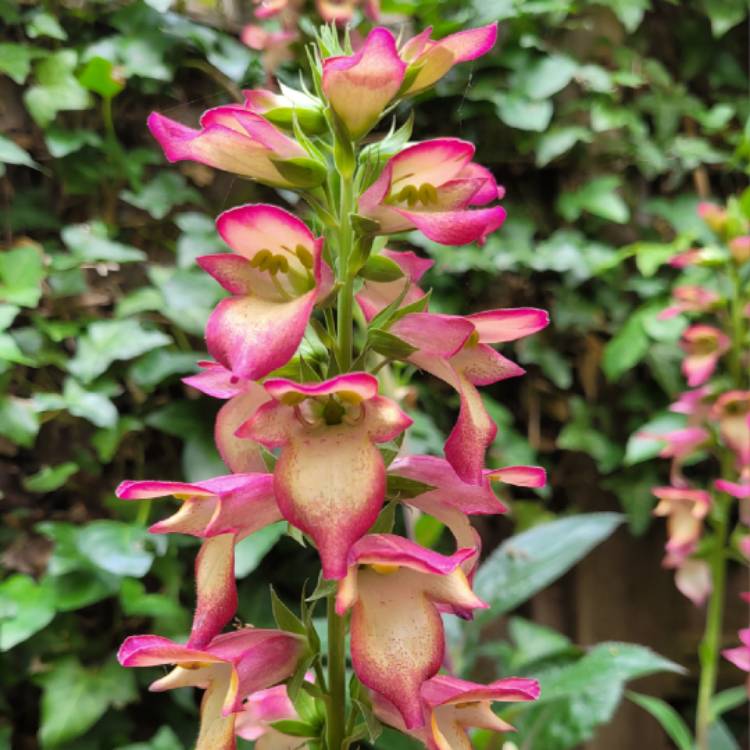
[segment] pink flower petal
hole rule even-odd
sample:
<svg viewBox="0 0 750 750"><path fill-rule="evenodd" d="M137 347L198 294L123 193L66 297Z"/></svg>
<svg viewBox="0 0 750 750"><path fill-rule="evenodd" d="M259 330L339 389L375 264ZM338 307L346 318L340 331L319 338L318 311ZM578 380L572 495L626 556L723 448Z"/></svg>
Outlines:
<svg viewBox="0 0 750 750"><path fill-rule="evenodd" d="M248 420L269 398L265 390L258 383L249 382L245 391L227 401L217 414L214 435L217 448L223 460L232 472L247 473L265 471L265 464L261 454L259 445L249 440L236 437L235 433L239 426Z"/></svg>
<svg viewBox="0 0 750 750"><path fill-rule="evenodd" d="M233 617L237 609L238 601L234 575L234 534L224 534L207 539L203 544L195 562L197 601L188 647L195 648L205 648Z"/></svg>
<svg viewBox="0 0 750 750"><path fill-rule="evenodd" d="M376 397L378 390L378 380L373 376L362 371L340 375L320 383L307 383L301 384L291 380L280 378L266 380L264 386L267 392L275 399L279 401L285 401L290 394L306 397L318 397L336 394L347 393L356 395L360 399L365 401Z"/></svg>
<svg viewBox="0 0 750 750"><path fill-rule="evenodd" d="M465 316L475 327L481 343L494 344L512 341L531 335L549 326L549 316L547 311L534 308L511 308L507 309L490 310Z"/></svg>
<svg viewBox="0 0 750 750"><path fill-rule="evenodd" d="M490 480L497 481L517 487L540 488L545 486L547 481L546 471L542 467L532 466L510 466L490 471L487 475Z"/></svg>
<svg viewBox="0 0 750 750"><path fill-rule="evenodd" d="M485 242L487 236L497 230L503 223L506 217L506 210L499 205L491 208L441 212L426 212L412 211L399 208L393 210L406 219L429 239L444 245L457 246L468 244L477 241L481 244Z"/></svg>

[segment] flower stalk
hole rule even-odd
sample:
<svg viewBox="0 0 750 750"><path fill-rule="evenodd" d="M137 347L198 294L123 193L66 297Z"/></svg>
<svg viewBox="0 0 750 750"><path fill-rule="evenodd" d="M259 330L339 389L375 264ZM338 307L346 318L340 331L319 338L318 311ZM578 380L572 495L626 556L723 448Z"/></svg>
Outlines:
<svg viewBox="0 0 750 750"><path fill-rule="evenodd" d="M548 325L547 312L530 308L486 311L463 317L433 314L419 282L432 263L412 252L389 251L373 239L415 227L438 243L460 245L483 239L502 224L506 211L496 203L504 193L488 170L472 161L475 147L463 140L446 138L405 147L389 159L372 161L358 145L407 94L430 87L455 64L482 55L495 43L495 25L432 41L426 32L400 46L387 28L374 29L356 53L325 29L311 58L315 95L281 86L281 92L250 91L243 105L224 105L206 112L197 131L154 112L148 124L171 161L190 159L300 194L312 210L312 226L325 228L317 238L303 219L278 206L264 204L233 207L217 218L217 230L231 251L199 257L198 264L228 292L208 318L205 335L211 360L186 383L225 402L216 420L216 447L232 473L198 483L126 481L117 492L124 500L171 496L183 502L180 511L150 527L154 533L185 533L203 540L196 564L196 615L185 646L150 635L129 638L120 659L125 666L176 665L154 689L191 685L205 689L197 750L234 750L235 735L256 740L264 750L293 747L344 750L375 737L381 722L414 737L427 747L465 750L470 725L505 733L512 728L490 710L492 702L534 700L540 691L535 680L507 677L482 686L445 673L444 615L471 618L473 611L487 606L470 587L481 549L469 516L506 512L491 487L493 481L524 487L543 487L547 477L540 467L484 468L485 453L497 429L484 408L478 388L524 372L492 347L535 333ZM318 594L303 602L298 617L271 592L277 630L222 632L234 616L239 599L233 575L235 544L245 537L283 518L293 536L316 548L321 563ZM390 367L416 366L456 388L462 407L442 457L395 454L413 420L386 393ZM456 551L446 556L393 532L396 503L434 516L454 538ZM312 620L315 602L327 597L328 654L323 654ZM354 302L367 322L367 345L355 351ZM299 349L313 333L320 345L310 357ZM368 372L370 350L381 356ZM274 645L262 652L258 637ZM349 663L357 679L346 680ZM392 482L412 489L389 490Z"/></svg>

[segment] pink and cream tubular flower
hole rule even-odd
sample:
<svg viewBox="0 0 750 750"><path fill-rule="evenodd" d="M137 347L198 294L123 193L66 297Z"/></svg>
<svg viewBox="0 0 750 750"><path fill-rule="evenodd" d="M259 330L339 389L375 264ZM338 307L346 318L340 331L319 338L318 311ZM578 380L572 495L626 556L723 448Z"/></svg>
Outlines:
<svg viewBox="0 0 750 750"><path fill-rule="evenodd" d="M670 481L674 486L686 486L686 481L682 473L682 467L686 460L710 442L711 435L704 427L692 426L660 434L645 431L637 433L641 437L663 442L664 446L659 453L660 458L671 458Z"/></svg>
<svg viewBox="0 0 750 750"><path fill-rule="evenodd" d="M322 89L333 111L352 140L357 140L367 134L381 118L385 109L389 105L401 88L407 65L399 57L394 36L388 29L379 27L370 32L360 50L353 55L331 57L323 60Z"/></svg>
<svg viewBox="0 0 750 750"><path fill-rule="evenodd" d="M462 612L487 607L472 591L460 564L474 552L470 549L463 549L447 557L422 547L404 538L390 534L371 534L360 539L349 551L347 576L339 583L336 605L337 612L342 615L352 608L351 631L351 651L354 670L363 684L387 698L398 710L406 727L410 729L424 726L424 719L419 693L423 683L438 672L444 660L445 640L439 604Z"/></svg>
<svg viewBox="0 0 750 750"><path fill-rule="evenodd" d="M204 539L195 564L197 603L189 642L189 647L202 647L221 631L234 615L237 608L237 595L234 574L234 546L237 541L277 521L282 518L273 494L273 479L271 474L233 474L195 483L160 481L128 481L121 483L116 492L119 498L127 500L144 500L171 496L182 501L181 508L171 516L152 525L148 531L152 533L180 533Z"/></svg>
<svg viewBox="0 0 750 750"><path fill-rule="evenodd" d="M346 576L348 555L351 547L374 523L384 501L386 485L386 468L376 444L393 439L406 429L412 421L393 401L378 395L378 382L374 376L361 372L341 375L321 383L300 384L286 379L269 379L263 385L273 400L263 405L237 432L238 437L248 438L270 449L282 448L274 472L274 489L279 508L287 521L311 537L318 548L325 578L338 579Z"/></svg>
<svg viewBox="0 0 750 750"><path fill-rule="evenodd" d="M656 487L652 491L659 501L654 510L654 515L667 518L668 541L665 548L666 552L664 566L670 568L679 568L695 549L702 533L704 520L711 507L711 496L707 491L678 487Z"/></svg>
<svg viewBox="0 0 750 750"><path fill-rule="evenodd" d="M359 202L359 213L379 223L378 234L391 234L416 228L433 241L446 245L462 245L477 241L482 242L503 223L507 212L499 205L477 209L503 197L504 193L488 170L472 161L475 151L473 144L454 138L442 138L410 145L389 160L378 178L362 195Z"/></svg>
<svg viewBox="0 0 750 750"><path fill-rule="evenodd" d="M487 685L478 684L440 673L423 684L420 693L424 718L424 727L408 730L400 714L393 704L380 694L373 693L373 706L376 716L385 723L418 739L430 750L472 750L473 746L468 734L469 728L479 728L501 733L514 731L513 727L495 715L491 707L494 702L523 702L536 700L540 693L538 681L531 679L514 677L497 680Z"/></svg>
<svg viewBox="0 0 750 750"><path fill-rule="evenodd" d="M723 650L721 655L741 670L750 673L750 628L746 628L739 631L739 638L742 644L741 646ZM747 690L749 696L750 694L750 675L747 682Z"/></svg>
<svg viewBox="0 0 750 750"><path fill-rule="evenodd" d="M697 312L701 313L709 311L719 300L719 296L715 293L698 286L690 285L676 287L673 291L673 304L659 313L658 318L664 320L673 318L685 312Z"/></svg>
<svg viewBox="0 0 750 750"><path fill-rule="evenodd" d="M232 472L241 473L266 472L266 468L259 445L236 437L234 433L240 425L264 403L271 398L259 383L235 375L221 364L209 360L198 362L202 372L183 378L184 383L209 396L226 400L225 404L220 408L215 421L214 436L216 446L223 461Z"/></svg>
<svg viewBox="0 0 750 750"><path fill-rule="evenodd" d="M730 344L729 337L716 327L705 325L694 325L686 329L681 340L681 347L685 354L682 365L682 371L685 376L690 387L702 386L713 374L720 358L729 348Z"/></svg>
<svg viewBox="0 0 750 750"><path fill-rule="evenodd" d="M211 315L206 327L206 340L210 354L235 375L246 380L256 380L287 363L294 355L303 337L316 300L330 288L328 270L322 259L322 239L315 237L301 220L282 209L271 205L244 205L224 212L217 220L218 232L234 252L200 256L197 263L233 295L220 302Z"/></svg>
<svg viewBox="0 0 750 750"><path fill-rule="evenodd" d="M248 696L243 706L242 712L237 715L235 723L235 731L238 736L244 739L255 741L254 750L303 750L307 740L282 734L272 726L273 723L284 720L301 720L289 697L286 685L282 684L255 692Z"/></svg>
<svg viewBox="0 0 750 750"><path fill-rule="evenodd" d="M422 455L410 455L395 460L389 468L389 474L408 478L433 487L429 491L404 500L405 504L431 516L442 522L451 532L454 537L457 549L473 548L474 553L461 563L461 567L470 578L479 563L481 540L469 521L470 515L489 515L506 513L507 509L492 490L491 481L515 486L534 488L544 487L547 475L543 468L531 466L511 466L500 469L483 471L483 481L478 484L468 484L459 477L448 461L438 457Z"/></svg>
<svg viewBox="0 0 750 750"><path fill-rule="evenodd" d="M189 160L256 180L267 185L284 188L310 188L321 184L325 177L325 168L311 159L302 147L261 116L237 103L208 110L201 117L199 130L195 130L155 112L148 117L148 126L170 162Z"/></svg>
<svg viewBox="0 0 750 750"><path fill-rule="evenodd" d="M303 640L295 635L277 630L246 628L217 636L202 648L185 646L155 635L130 636L124 641L118 653L118 660L123 667L147 667L174 665L173 670L150 686L150 691L159 692L181 687L198 687L205 690L201 706L201 724L195 750L235 750L235 722L247 696L278 684L292 675L304 650Z"/></svg>
<svg viewBox="0 0 750 750"><path fill-rule="evenodd" d="M403 44L399 52L402 59L408 63L406 78L407 84L401 93L403 96L416 94L430 87L447 74L456 64L474 60L488 53L496 43L498 32L497 24L493 23L485 26L456 33L436 41L431 39L432 28L429 27Z"/></svg>
<svg viewBox="0 0 750 750"><path fill-rule="evenodd" d="M427 313L414 313L404 316L391 327L390 331L418 349L408 357L410 362L454 387L460 396L459 417L445 444L445 456L463 481L475 484L482 483L485 453L495 438L497 428L484 406L476 386L485 386L525 373L522 368L498 353L491 345L517 340L537 332L549 324L547 311L533 308L513 308L487 311L465 316L456 316Z"/></svg>

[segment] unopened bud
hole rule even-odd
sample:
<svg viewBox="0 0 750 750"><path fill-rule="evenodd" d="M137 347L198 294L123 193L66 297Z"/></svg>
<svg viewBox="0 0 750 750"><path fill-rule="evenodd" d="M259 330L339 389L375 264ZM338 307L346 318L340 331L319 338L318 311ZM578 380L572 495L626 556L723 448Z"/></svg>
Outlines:
<svg viewBox="0 0 750 750"><path fill-rule="evenodd" d="M750 235L744 235L742 236L736 237L729 242L730 251L735 262L739 264L743 264L750 261Z"/></svg>
<svg viewBox="0 0 750 750"><path fill-rule="evenodd" d="M698 215L715 234L722 234L725 228L727 220L727 214L726 210L715 204L704 202L698 204Z"/></svg>

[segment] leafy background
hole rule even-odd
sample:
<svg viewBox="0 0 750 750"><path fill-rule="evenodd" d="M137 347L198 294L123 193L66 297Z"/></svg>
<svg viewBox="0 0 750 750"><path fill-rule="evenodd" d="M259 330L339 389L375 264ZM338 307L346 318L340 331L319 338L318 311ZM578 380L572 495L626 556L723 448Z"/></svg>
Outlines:
<svg viewBox="0 0 750 750"><path fill-rule="evenodd" d="M551 487L537 496L510 497L513 515L481 524L488 559L476 583L492 605L491 616L450 634L454 659L467 674L490 678L509 672L540 677L545 695L540 705L507 713L519 728L518 746L535 749L672 747L658 725L633 705L620 703L626 681L660 671L660 676L637 686L668 699L689 721L695 682L694 648L701 618L673 592L670 574L658 567L664 530L650 527L651 485L665 480L656 442L631 437L643 424L669 425L665 405L681 386L676 343L686 320L657 321L676 273L663 262L705 233L694 212L698 197L724 197L745 188L750 157L747 4L742 0L472 0L383 1L386 19L415 29L431 23L437 35L500 19L501 41L493 55L454 71L417 108L416 137L456 134L479 143L478 156L506 186L509 221L484 247L442 248L418 236L404 238L437 262L427 279L439 309L459 312L491 306L534 305L549 307L554 325L514 350L529 375L487 390L486 401L501 428L490 459L497 464L538 461L550 469ZM221 292L194 264L195 256L220 249L211 218L226 207L257 199L292 200L195 164L168 167L144 127L153 108L186 122L266 79L260 60L237 40L251 3L143 1L0 2L4 30L0 48L0 498L3 578L0 582L0 748L83 750L175 750L191 746L197 708L190 692L153 696L143 692L152 675L119 669L112 655L126 633L185 634L190 614L192 541L147 536L149 506L116 502L112 490L122 478L204 478L224 471L210 440L216 404L180 384L203 354L202 326ZM243 543L238 562L242 620L269 625L268 581L293 602L315 560L276 527ZM413 450L439 451L458 404L434 381L421 381ZM748 746L736 692L727 694L725 723L717 726L716 748ZM441 529L423 518L415 529L421 542L440 546ZM737 607L726 626L727 644L743 620ZM390 749L410 746L388 732L377 746ZM721 686L737 685L738 673L726 667ZM292 63L279 72L292 85L298 76ZM477 746L492 750L497 740L479 736ZM316 22L311 9L300 25L310 31ZM635 645L615 641L643 642L672 660ZM570 574L560 577L614 532Z"/></svg>

